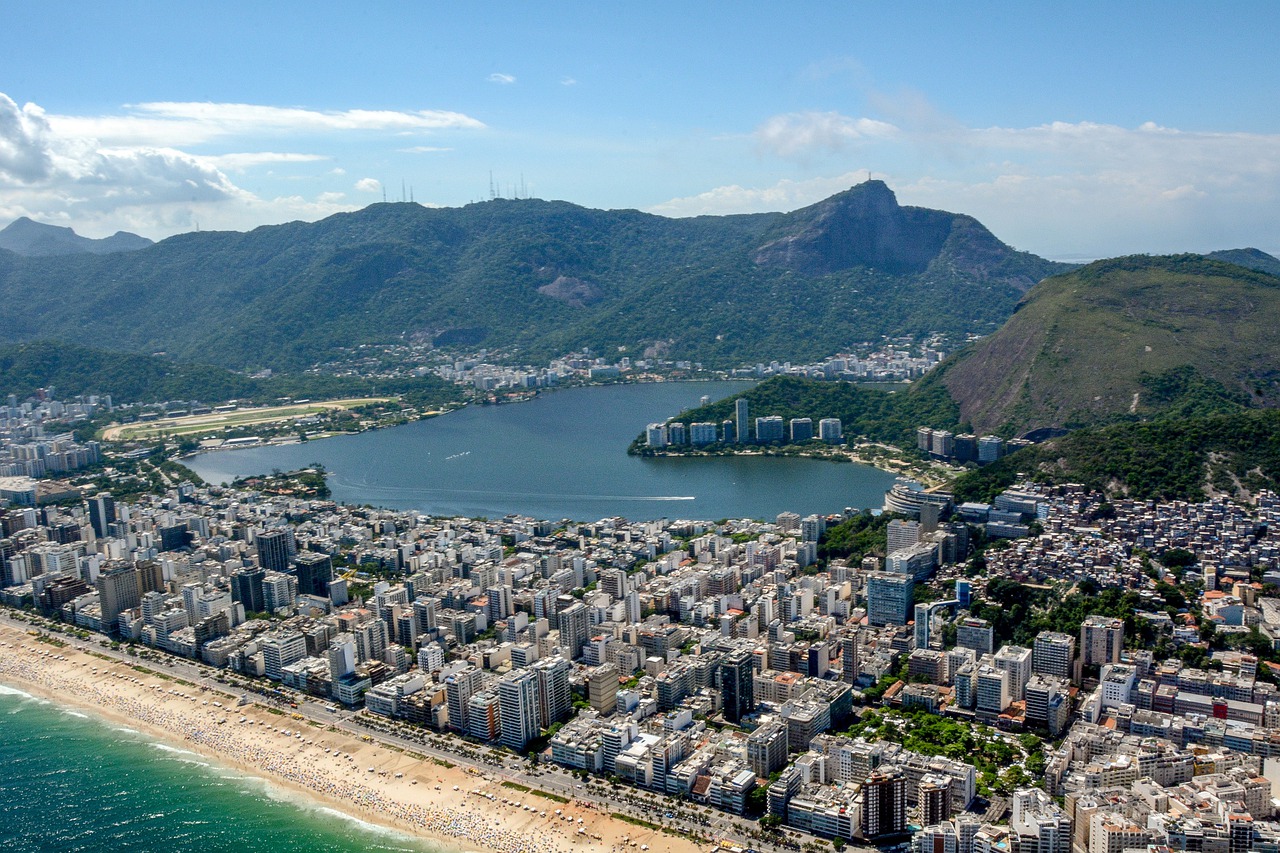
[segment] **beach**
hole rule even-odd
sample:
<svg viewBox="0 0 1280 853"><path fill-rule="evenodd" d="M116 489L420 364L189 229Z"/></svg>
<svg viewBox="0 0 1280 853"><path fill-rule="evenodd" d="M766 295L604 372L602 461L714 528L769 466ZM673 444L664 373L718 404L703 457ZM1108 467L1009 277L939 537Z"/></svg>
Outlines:
<svg viewBox="0 0 1280 853"><path fill-rule="evenodd" d="M0 682L61 705L76 708L274 784L292 793L351 816L431 841L448 849L500 853L622 853L643 848L684 853L706 846L624 822L578 802L564 803L508 787L496 773L481 773L410 755L402 750L255 704L237 705L238 695L189 685L102 654L40 640L23 630L0 623Z"/></svg>

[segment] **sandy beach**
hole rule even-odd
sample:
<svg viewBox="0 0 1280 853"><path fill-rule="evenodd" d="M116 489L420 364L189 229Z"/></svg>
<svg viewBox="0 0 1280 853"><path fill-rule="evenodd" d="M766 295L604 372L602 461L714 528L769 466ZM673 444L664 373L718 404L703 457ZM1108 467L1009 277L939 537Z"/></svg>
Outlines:
<svg viewBox="0 0 1280 853"><path fill-rule="evenodd" d="M623 822L576 802L564 804L502 785L499 778L417 758L381 744L252 704L237 706L237 695L182 684L67 645L61 647L38 640L21 630L0 623L0 682L60 704L78 708L265 780L360 819L432 840L446 848L504 853L622 853L647 849L688 853L706 846Z"/></svg>

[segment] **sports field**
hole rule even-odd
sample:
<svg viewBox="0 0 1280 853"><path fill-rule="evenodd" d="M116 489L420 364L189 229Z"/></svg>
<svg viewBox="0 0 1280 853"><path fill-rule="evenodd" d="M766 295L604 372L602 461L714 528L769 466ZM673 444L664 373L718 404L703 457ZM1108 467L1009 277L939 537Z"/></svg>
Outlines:
<svg viewBox="0 0 1280 853"><path fill-rule="evenodd" d="M110 441L149 439L160 435L175 436L213 433L229 429L285 421L309 416L335 409L348 409L375 403L388 402L395 398L380 397L376 398L358 398L247 409L163 419L144 423L109 426L102 432L102 439Z"/></svg>

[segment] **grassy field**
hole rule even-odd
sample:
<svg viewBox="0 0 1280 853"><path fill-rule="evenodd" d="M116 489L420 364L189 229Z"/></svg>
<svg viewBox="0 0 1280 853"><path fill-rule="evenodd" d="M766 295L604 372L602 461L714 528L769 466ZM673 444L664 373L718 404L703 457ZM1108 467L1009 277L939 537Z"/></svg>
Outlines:
<svg viewBox="0 0 1280 853"><path fill-rule="evenodd" d="M175 436L216 433L223 430L290 420L318 414L335 409L348 409L375 403L388 402L394 398L358 398L270 407L248 409L164 419L143 423L110 426L103 431L102 438L109 441L149 439L162 435Z"/></svg>

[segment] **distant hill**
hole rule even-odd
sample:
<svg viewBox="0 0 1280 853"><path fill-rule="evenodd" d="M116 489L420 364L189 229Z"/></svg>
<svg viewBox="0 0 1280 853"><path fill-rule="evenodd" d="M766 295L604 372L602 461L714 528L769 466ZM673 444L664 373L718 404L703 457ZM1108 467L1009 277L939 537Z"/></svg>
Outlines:
<svg viewBox="0 0 1280 853"><path fill-rule="evenodd" d="M1175 412L1187 416L1280 404L1280 277L1197 255L1159 257L1137 256L1100 261L1042 282L1033 289L1003 329L958 354L922 384L942 384L959 406L960 418L979 431L1014 435L1045 427L1072 428L1128 418L1139 419Z"/></svg>
<svg viewBox="0 0 1280 853"><path fill-rule="evenodd" d="M314 222L265 227L246 233L206 232L179 235L139 251L100 256L21 257L0 252L0 342L74 335L114 349L138 352L164 351L176 358L235 367L297 368L331 356L334 347L407 340L497 349L530 361L585 346L602 355L662 355L724 366L760 359L813 359L886 335L989 332L1000 326L1032 283L1069 267L1010 249L969 216L899 206L890 188L873 180L795 213L671 219L632 211L592 210L563 202L499 199L458 208L430 209L414 204L381 204Z"/></svg>
<svg viewBox="0 0 1280 853"><path fill-rule="evenodd" d="M410 404L421 405L457 400L458 390L434 376L389 380L309 375L281 375L259 380L212 365L178 363L166 357L109 352L73 344L39 341L0 347L0 395L15 394L22 400L39 389L53 388L58 399L90 394L111 394L115 403L150 403L179 400L213 403L236 399L266 403L281 398L307 397L319 400L351 396L401 395Z"/></svg>
<svg viewBox="0 0 1280 853"><path fill-rule="evenodd" d="M0 231L0 248L25 256L37 257L70 255L86 253L98 255L132 251L153 245L153 241L129 232L119 231L107 238L95 239L80 236L71 228L38 223L26 217L21 217Z"/></svg>
<svg viewBox="0 0 1280 853"><path fill-rule="evenodd" d="M1222 261L1273 275L1280 276L1280 259L1255 248L1240 249L1215 251L1207 254L1208 258Z"/></svg>

